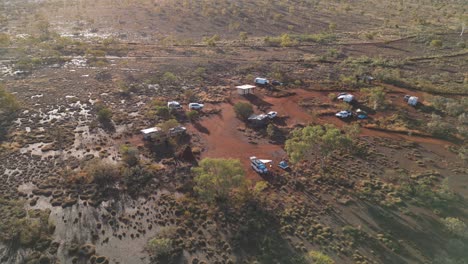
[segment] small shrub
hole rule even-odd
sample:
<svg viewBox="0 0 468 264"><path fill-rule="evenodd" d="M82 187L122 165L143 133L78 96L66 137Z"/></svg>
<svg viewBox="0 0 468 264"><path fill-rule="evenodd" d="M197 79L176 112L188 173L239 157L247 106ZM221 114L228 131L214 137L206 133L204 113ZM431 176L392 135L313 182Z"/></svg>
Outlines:
<svg viewBox="0 0 468 264"><path fill-rule="evenodd" d="M307 255L307 260L312 264L333 264L335 263L332 258L327 255L324 254L324 253L317 251L310 251Z"/></svg>
<svg viewBox="0 0 468 264"><path fill-rule="evenodd" d="M136 166L139 162L139 152L137 148L128 145L124 145L120 147L120 151L122 155L122 159L127 165L131 167Z"/></svg>
<svg viewBox="0 0 468 264"><path fill-rule="evenodd" d="M162 79L165 83L172 84L176 83L178 79L176 75L174 73L170 72L165 72L162 77Z"/></svg>
<svg viewBox="0 0 468 264"><path fill-rule="evenodd" d="M154 238L150 240L149 240L147 245L147 249L154 255L158 257L166 256L166 255L170 254L173 249L172 242L172 240L168 238Z"/></svg>
<svg viewBox="0 0 468 264"><path fill-rule="evenodd" d="M457 218L451 217L447 217L442 220L442 223L445 229L450 233L457 236L466 236L467 234L467 227L465 223L459 219Z"/></svg>
<svg viewBox="0 0 468 264"><path fill-rule="evenodd" d="M112 111L108 108L104 106L102 106L98 111L97 115L98 119L98 121L102 123L102 124L106 124L110 123L113 115Z"/></svg>
<svg viewBox="0 0 468 264"><path fill-rule="evenodd" d="M430 43L430 46L433 47L437 48L441 48L443 44L442 40L434 39L436 40L432 40Z"/></svg>
<svg viewBox="0 0 468 264"><path fill-rule="evenodd" d="M86 173L92 177L92 181L99 186L106 187L115 183L120 177L120 173L119 166L106 161L96 161L89 164L86 168Z"/></svg>
<svg viewBox="0 0 468 264"><path fill-rule="evenodd" d="M199 116L199 112L195 110L192 110L187 113L187 118L192 122L196 121L197 119L198 121Z"/></svg>
<svg viewBox="0 0 468 264"><path fill-rule="evenodd" d="M273 139L279 136L279 130L274 124L270 123L267 127L267 134L270 139Z"/></svg>

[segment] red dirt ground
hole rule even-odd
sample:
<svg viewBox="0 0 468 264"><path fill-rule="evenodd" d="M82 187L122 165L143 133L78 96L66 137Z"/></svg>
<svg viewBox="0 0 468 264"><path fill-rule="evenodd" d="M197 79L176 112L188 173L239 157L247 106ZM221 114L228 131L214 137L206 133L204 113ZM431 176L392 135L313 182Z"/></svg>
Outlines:
<svg viewBox="0 0 468 264"><path fill-rule="evenodd" d="M246 127L236 116L233 108L233 104L240 101L248 101L256 106L255 113L261 113L273 110L278 112L281 121L277 122L280 126L286 126L290 127L299 124L307 125L313 119L308 110L300 106L301 100L314 99L323 100L323 102L330 102L327 91L309 91L301 89L293 89L294 95L280 98L265 96L259 91L253 96L246 98L238 95L234 95L231 103L227 103L211 105L207 107L222 110L220 114L204 118L197 124L188 126L189 131L200 134L204 149L202 153L202 158L208 157L231 158L240 159L248 173L249 179L259 179L249 166L249 156L255 156L265 159L272 159L276 165L282 159L287 157L282 145L272 144L265 139L258 140L258 144L249 143L247 137L238 129ZM372 137L385 137L400 140L405 140L432 145L435 148L443 148L451 143L443 140L421 137L389 132L370 130L372 129L361 128L361 136ZM322 123L331 123L339 127L348 124L332 116L322 116L316 121Z"/></svg>

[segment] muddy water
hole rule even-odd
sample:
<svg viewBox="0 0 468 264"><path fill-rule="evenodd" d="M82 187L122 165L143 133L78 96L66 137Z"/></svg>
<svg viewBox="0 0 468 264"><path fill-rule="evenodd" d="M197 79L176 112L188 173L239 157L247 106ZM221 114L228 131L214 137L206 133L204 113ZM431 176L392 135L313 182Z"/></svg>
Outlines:
<svg viewBox="0 0 468 264"><path fill-rule="evenodd" d="M92 244L96 246L96 254L108 257L111 263L119 263L138 264L151 263L148 254L144 251L148 240L155 236L161 228L158 222L163 214L167 214L166 208L157 207L156 202L161 198L161 194L169 194L165 191L161 191L149 197L136 200L123 196L116 200L104 202L98 207L92 207L81 201L72 207L64 208L51 206L49 198L41 197L33 207L27 206L27 209L51 209L49 220L55 224L54 241L60 242L58 257L62 263L71 263L68 250L72 244L82 245L87 244ZM35 187L32 183L20 185L19 190L30 194ZM175 198L181 194L175 193Z"/></svg>

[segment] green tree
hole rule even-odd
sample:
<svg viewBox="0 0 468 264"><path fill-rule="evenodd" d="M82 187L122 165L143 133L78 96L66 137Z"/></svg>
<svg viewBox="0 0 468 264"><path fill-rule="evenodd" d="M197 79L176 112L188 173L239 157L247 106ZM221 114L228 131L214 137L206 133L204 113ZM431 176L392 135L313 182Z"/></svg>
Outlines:
<svg viewBox="0 0 468 264"><path fill-rule="evenodd" d="M247 186L247 181L245 177L245 173L239 160L235 159L227 159L205 158L200 162L199 166L192 169L195 175L195 185L194 189L202 200L209 202L219 202L228 200L232 192L236 189Z"/></svg>
<svg viewBox="0 0 468 264"><path fill-rule="evenodd" d="M239 118L245 121L253 114L253 107L250 103L244 102L239 102L234 105L234 110L238 118Z"/></svg>
<svg viewBox="0 0 468 264"><path fill-rule="evenodd" d="M266 129L267 135L268 135L270 139L274 139L274 138L278 137L278 136L280 132L278 128L278 127L271 123L267 126L267 131Z"/></svg>
<svg viewBox="0 0 468 264"><path fill-rule="evenodd" d="M367 94L374 110L380 109L384 109L385 107L385 98L386 94L381 86L376 88L369 88L361 89L363 92Z"/></svg>
<svg viewBox="0 0 468 264"><path fill-rule="evenodd" d="M170 119L172 116L170 108L169 108L166 106L157 106L156 109L156 115L163 119Z"/></svg>
<svg viewBox="0 0 468 264"><path fill-rule="evenodd" d="M351 135L343 134L339 129L332 125L321 126L320 124L315 126L309 126L292 131L290 138L286 141L285 148L292 162L298 162L302 160L310 160L315 154L320 160L322 169L324 168L326 159L336 150L343 150L350 149L353 144L353 139Z"/></svg>
<svg viewBox="0 0 468 264"><path fill-rule="evenodd" d="M160 128L166 133L168 133L171 128L174 128L180 125L178 121L174 119L170 119L160 124L159 125Z"/></svg>
<svg viewBox="0 0 468 264"><path fill-rule="evenodd" d="M87 174L91 177L92 181L98 185L98 187L106 189L108 186L115 185L116 181L120 179L120 170L118 165L105 161L94 161L87 165L86 170Z"/></svg>
<svg viewBox="0 0 468 264"><path fill-rule="evenodd" d="M307 255L307 260L312 264L333 264L335 263L332 258L331 258L323 253L318 251L309 251Z"/></svg>
<svg viewBox="0 0 468 264"><path fill-rule="evenodd" d="M98 111L97 114L98 121L102 123L103 124L109 124L111 121L113 115L112 111L108 108L104 106L100 106Z"/></svg>
<svg viewBox="0 0 468 264"><path fill-rule="evenodd" d="M457 218L451 217L447 217L443 219L442 222L444 226L447 231L454 235L461 236L466 236L467 234L467 227L465 223L459 219Z"/></svg>

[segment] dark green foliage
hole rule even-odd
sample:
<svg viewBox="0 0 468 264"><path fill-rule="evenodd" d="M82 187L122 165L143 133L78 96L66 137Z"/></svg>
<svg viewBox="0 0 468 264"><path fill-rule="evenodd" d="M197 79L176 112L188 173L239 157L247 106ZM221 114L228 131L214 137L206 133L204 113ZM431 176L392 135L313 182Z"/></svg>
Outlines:
<svg viewBox="0 0 468 264"><path fill-rule="evenodd" d="M109 162L103 161L93 161L86 167L86 171L88 175L92 177L92 181L101 187L105 188L110 186L115 185L120 178L120 170L118 165Z"/></svg>
<svg viewBox="0 0 468 264"><path fill-rule="evenodd" d="M227 200L235 189L246 187L247 181L245 177L245 173L239 160L233 159L226 159L204 158L199 164L199 166L192 169L195 175L195 185L194 189L202 200L209 202L215 202L217 201L222 202Z"/></svg>
<svg viewBox="0 0 468 264"><path fill-rule="evenodd" d="M10 93L5 90L1 84L0 86L0 141L4 138L12 121L16 118L16 112L20 109L20 105L14 96Z"/></svg>
<svg viewBox="0 0 468 264"><path fill-rule="evenodd" d="M120 151L122 155L122 159L127 165L131 167L136 166L139 162L139 152L137 148L127 145L123 145L122 147L121 145Z"/></svg>
<svg viewBox="0 0 468 264"><path fill-rule="evenodd" d="M2 219L0 222L0 241L6 243L13 243L25 247L33 247L40 239L49 237L54 228L54 227L49 221L50 210L43 211L39 210L31 210L30 212L26 212L24 208L24 201L17 201L0 198L0 218Z"/></svg>
<svg viewBox="0 0 468 264"><path fill-rule="evenodd" d="M341 133L339 129L332 125L321 126L320 124L316 126L308 126L304 128L295 130L291 133L290 138L286 141L285 148L292 162L299 162L302 160L308 160L317 155L321 160L323 169L325 160L333 151L350 149L353 144L353 140L352 136Z"/></svg>
<svg viewBox="0 0 468 264"><path fill-rule="evenodd" d="M198 111L194 110L192 110L187 113L187 118L192 122L196 121L198 120L200 115Z"/></svg>
<svg viewBox="0 0 468 264"><path fill-rule="evenodd" d="M239 102L234 105L234 110L238 118L245 121L253 114L253 108L251 104L249 103L243 102Z"/></svg>
<svg viewBox="0 0 468 264"><path fill-rule="evenodd" d="M113 114L111 110L105 106L101 104L96 106L97 110L97 118L100 123L104 125L111 123Z"/></svg>

